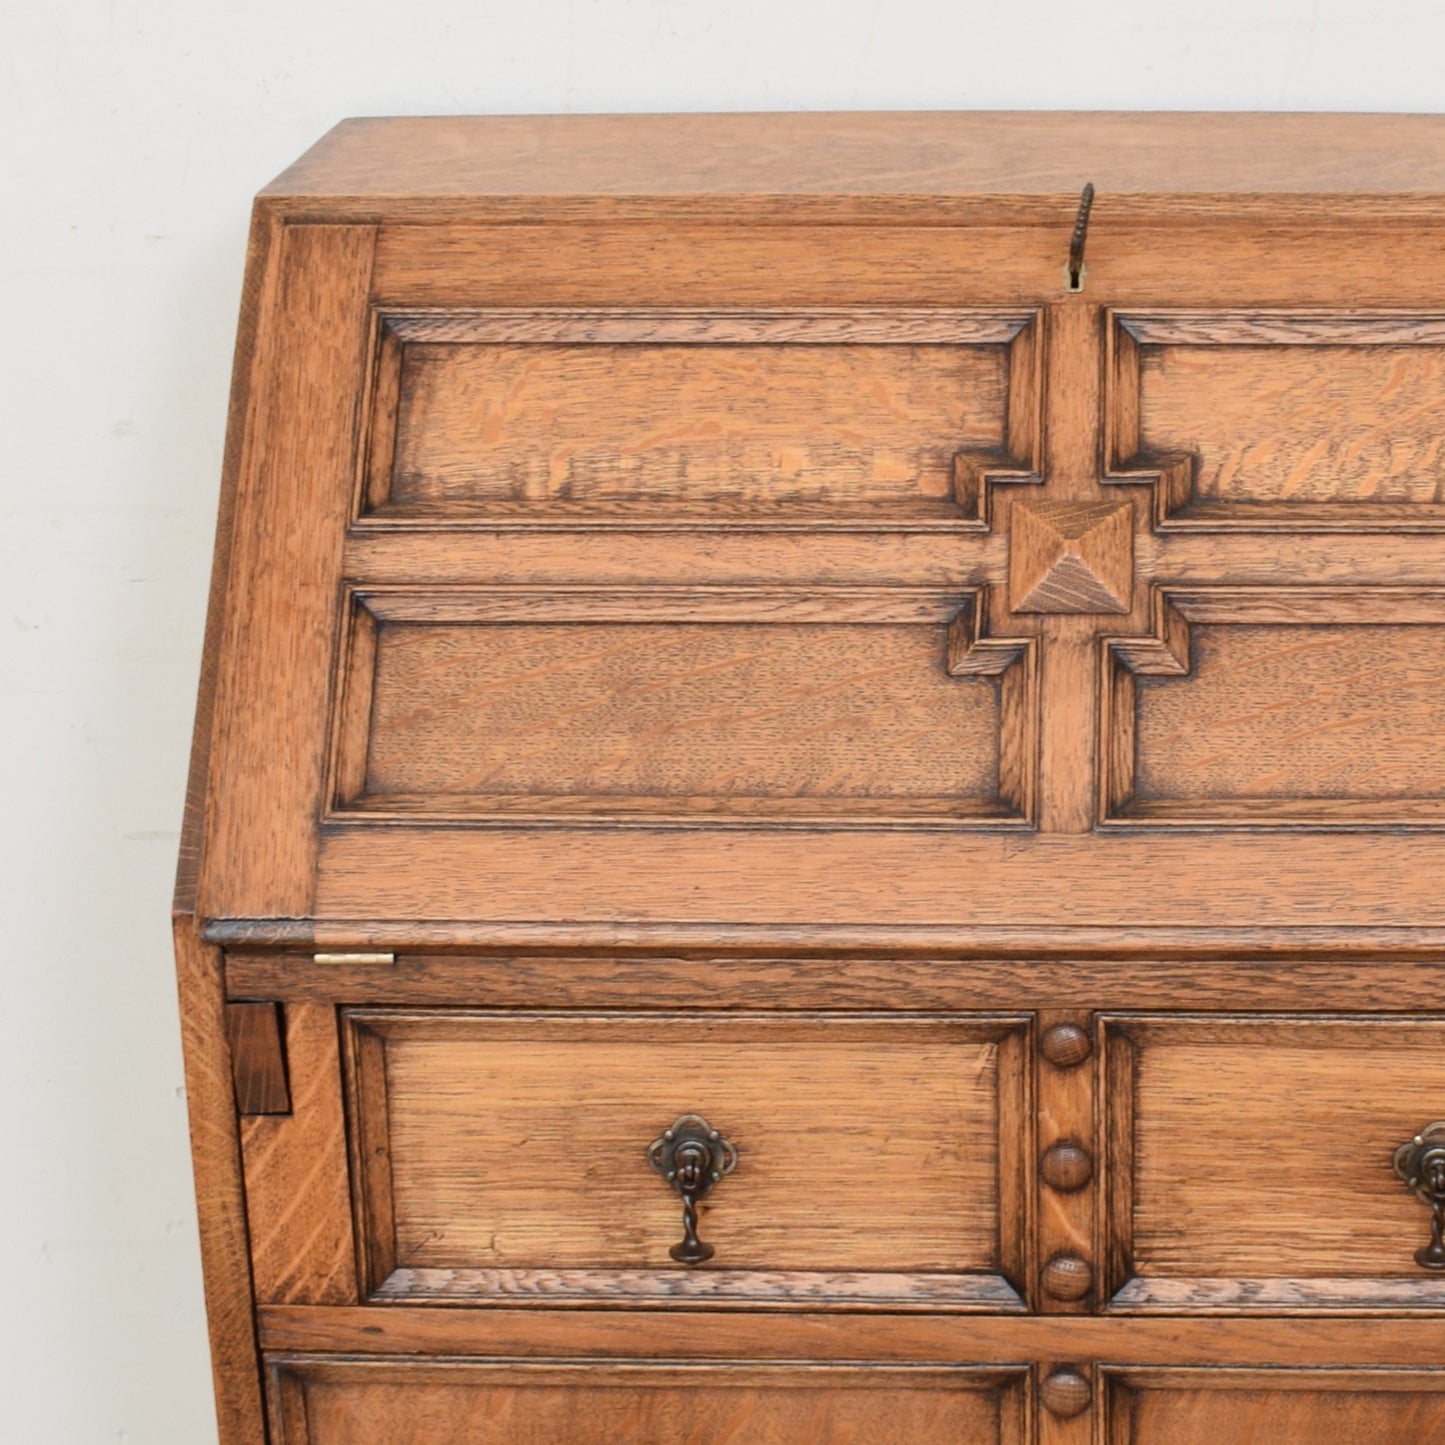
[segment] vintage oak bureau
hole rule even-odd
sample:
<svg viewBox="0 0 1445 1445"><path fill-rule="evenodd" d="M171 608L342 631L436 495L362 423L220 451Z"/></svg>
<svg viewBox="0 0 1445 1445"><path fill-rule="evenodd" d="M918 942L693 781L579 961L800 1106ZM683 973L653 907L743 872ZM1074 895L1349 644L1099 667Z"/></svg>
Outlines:
<svg viewBox="0 0 1445 1445"><path fill-rule="evenodd" d="M247 268L176 934L217 1395L224 1445L895 1442L899 1445L1369 1445L1445 1440L1445 117L906 115L361 120L342 124L260 196Z"/></svg>

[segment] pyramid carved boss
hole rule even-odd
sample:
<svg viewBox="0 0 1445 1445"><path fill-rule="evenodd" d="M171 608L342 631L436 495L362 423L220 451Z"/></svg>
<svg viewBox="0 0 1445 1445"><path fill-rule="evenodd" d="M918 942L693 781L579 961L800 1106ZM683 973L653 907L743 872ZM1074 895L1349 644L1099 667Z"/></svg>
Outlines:
<svg viewBox="0 0 1445 1445"><path fill-rule="evenodd" d="M1012 507L1008 581L1010 610L1025 613L1127 613L1131 610L1134 574L1133 551L1133 509L1127 502L1015 501Z"/></svg>

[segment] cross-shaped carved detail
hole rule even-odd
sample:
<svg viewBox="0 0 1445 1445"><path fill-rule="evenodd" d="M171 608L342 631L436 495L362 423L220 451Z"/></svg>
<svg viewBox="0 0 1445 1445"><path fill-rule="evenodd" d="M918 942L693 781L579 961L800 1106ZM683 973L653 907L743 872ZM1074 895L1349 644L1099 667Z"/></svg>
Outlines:
<svg viewBox="0 0 1445 1445"><path fill-rule="evenodd" d="M1429 800L1284 799L1277 806L1136 796L1136 706L1150 680L1188 677L1194 662L1190 628L1445 622L1445 507L1404 519L1387 508L1351 502L1242 507L1195 494L1198 459L1178 444L1151 450L1141 441L1141 359L1148 347L1439 345L1434 329L1399 319L1122 315L1075 303L1054 304L1013 342L1009 438L1003 452L958 457L954 493L970 527L989 535L976 563L979 587L950 630L947 665L953 676L995 677L1002 687L1001 792L1040 831L1076 833L1109 826L1414 826L1441 813ZM1020 403L1037 386L1038 408Z"/></svg>

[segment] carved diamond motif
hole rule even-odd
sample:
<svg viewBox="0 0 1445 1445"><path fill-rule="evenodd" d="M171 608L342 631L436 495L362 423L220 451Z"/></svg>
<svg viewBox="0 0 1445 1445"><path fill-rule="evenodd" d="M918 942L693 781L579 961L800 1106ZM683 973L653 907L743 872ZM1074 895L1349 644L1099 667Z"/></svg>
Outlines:
<svg viewBox="0 0 1445 1445"><path fill-rule="evenodd" d="M1009 565L1009 598L1012 611L1029 613L1128 613L1132 604L1133 568L1133 509L1129 504L1032 500L1027 503L1016 501L1012 505Z"/></svg>

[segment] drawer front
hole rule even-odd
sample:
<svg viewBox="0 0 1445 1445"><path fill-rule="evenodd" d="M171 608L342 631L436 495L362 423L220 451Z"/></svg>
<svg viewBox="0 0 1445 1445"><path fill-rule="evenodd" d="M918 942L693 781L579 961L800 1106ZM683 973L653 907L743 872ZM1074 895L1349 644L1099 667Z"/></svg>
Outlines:
<svg viewBox="0 0 1445 1445"><path fill-rule="evenodd" d="M637 1302L797 1303L983 1310L1023 1308L1012 1282L1021 1278L1026 1117L1024 1024L1015 1020L949 1017L537 1016L354 1010L345 1013L355 1204L367 1292L382 1299ZM686 1115L702 1116L735 1153L736 1166L696 1200L696 1234L717 1253L700 1266L681 1263L669 1252L684 1239L683 1199L649 1162L649 1146Z"/></svg>
<svg viewBox="0 0 1445 1445"><path fill-rule="evenodd" d="M1445 1020L1132 1016L1105 1019L1106 1241L1113 1309L1180 1311L1274 1309L1445 1309L1445 1273L1417 1265L1414 1254L1429 1241L1430 1213L1392 1168L1395 1150L1445 1113L1440 1060L1445 1050Z"/></svg>
<svg viewBox="0 0 1445 1445"><path fill-rule="evenodd" d="M1445 1372L1437 1370L1176 1370L1108 1371L1106 1445L1218 1445L1222 1442L1266 1441L1284 1445L1313 1445L1334 1440L1351 1445L1395 1445L1445 1436Z"/></svg>
<svg viewBox="0 0 1445 1445"><path fill-rule="evenodd" d="M273 1430L280 1445L445 1445L465 1440L468 1445L614 1445L674 1445L678 1442L746 1441L748 1445L830 1445L851 1439L886 1445L1025 1445L1025 1371L934 1367L710 1364L688 1366L616 1363L476 1365L457 1363L438 1365L291 1359L272 1362L269 1377Z"/></svg>

